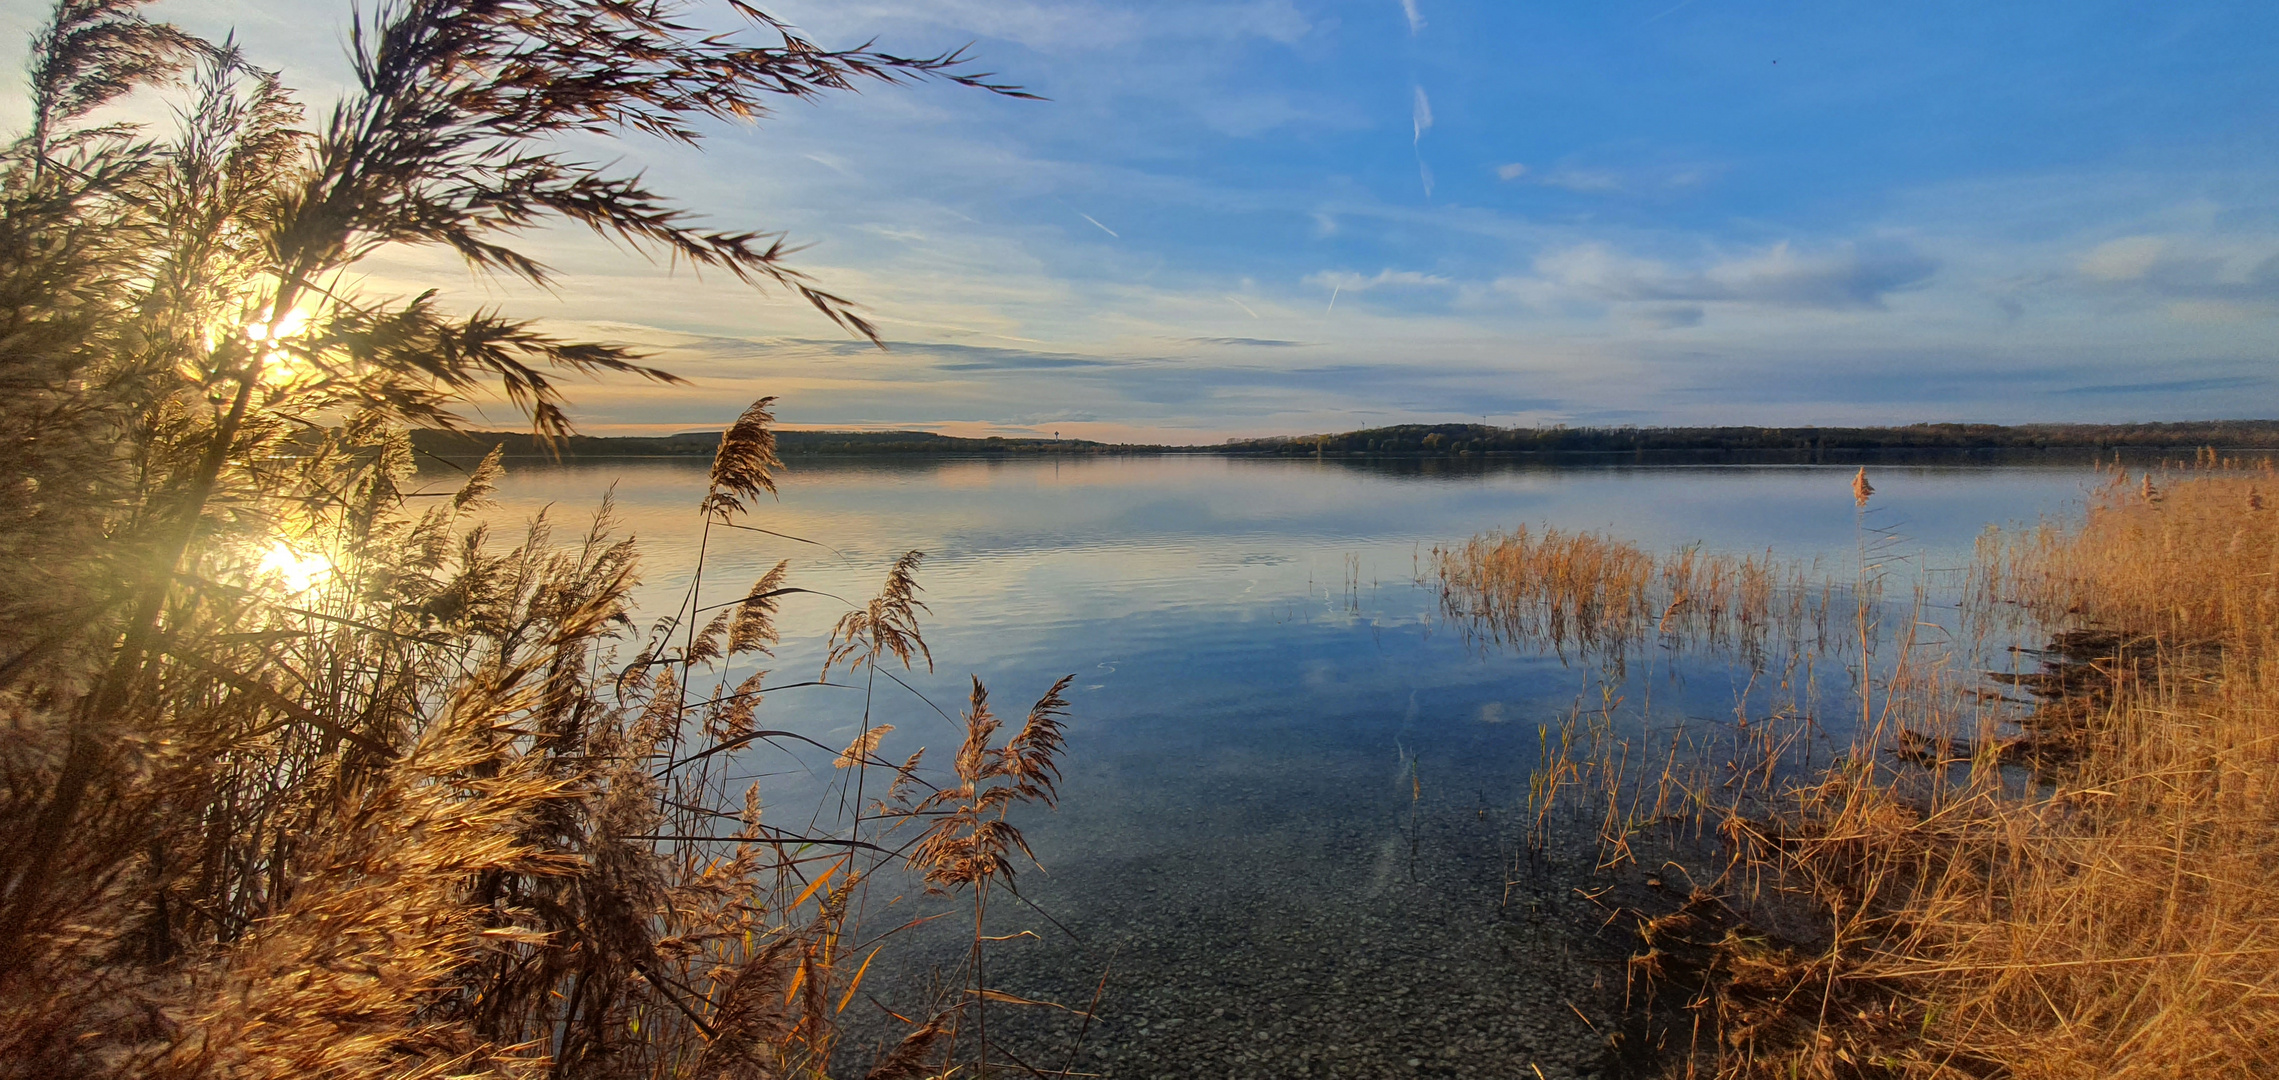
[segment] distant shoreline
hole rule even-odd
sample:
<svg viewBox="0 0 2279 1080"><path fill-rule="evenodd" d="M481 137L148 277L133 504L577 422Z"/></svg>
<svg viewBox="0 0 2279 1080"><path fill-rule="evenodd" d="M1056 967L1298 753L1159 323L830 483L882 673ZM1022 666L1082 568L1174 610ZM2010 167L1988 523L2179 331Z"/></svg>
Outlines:
<svg viewBox="0 0 2279 1080"><path fill-rule="evenodd" d="M859 432L777 431L778 452L786 457L931 457L977 458L1127 455L1195 455L1237 457L1333 457L1338 459L1640 461L1767 463L1843 462L1906 457L1966 460L1974 457L2080 459L2110 455L2127 459L2202 452L2262 454L2279 452L2279 419L2118 425L2017 425L1922 424L1898 427L1501 428L1479 424L1403 425L1333 434L1249 439L1209 445L1121 444L1072 439L961 438L914 431ZM718 443L719 431L696 431L663 436L569 436L549 448L529 433L422 429L411 433L416 449L443 458L479 456L499 445L506 457L615 458L709 458Z"/></svg>

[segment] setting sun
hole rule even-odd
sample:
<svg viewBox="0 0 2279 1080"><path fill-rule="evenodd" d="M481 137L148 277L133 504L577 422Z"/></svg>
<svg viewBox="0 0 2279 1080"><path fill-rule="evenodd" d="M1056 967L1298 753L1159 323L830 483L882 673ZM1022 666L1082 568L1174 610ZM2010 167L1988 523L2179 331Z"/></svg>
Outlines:
<svg viewBox="0 0 2279 1080"><path fill-rule="evenodd" d="M307 328L309 321L309 313L298 308L288 310L283 317L272 322L269 312L266 308L245 327L245 335L253 341L284 340L300 335Z"/></svg>
<svg viewBox="0 0 2279 1080"><path fill-rule="evenodd" d="M276 540L256 568L256 577L277 577L286 587L289 596L305 592L334 571L335 565L325 555L313 553L304 554L282 540Z"/></svg>

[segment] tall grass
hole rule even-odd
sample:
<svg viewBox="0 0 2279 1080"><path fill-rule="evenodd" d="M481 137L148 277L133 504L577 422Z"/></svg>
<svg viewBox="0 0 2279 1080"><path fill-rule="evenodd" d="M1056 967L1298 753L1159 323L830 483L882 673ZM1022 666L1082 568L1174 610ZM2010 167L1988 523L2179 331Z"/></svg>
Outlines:
<svg viewBox="0 0 2279 1080"><path fill-rule="evenodd" d="M1624 761L1600 746L1553 756L1545 768L1579 779L1576 798L1612 806L1658 788L1682 790L1685 822L1671 832L1710 840L1667 850L1696 882L1679 903L1611 902L1639 928L1644 947L1632 964L1634 1006L1678 1010L1631 1032L1673 1056L1677 1072L1732 1077L1908 1077L2267 1076L2279 1071L2279 884L2279 653L2273 652L2279 536L2268 464L2245 468L2208 453L2197 465L2134 478L2119 473L2092 499L2082 524L1990 537L1962 598L1968 638L2007 617L2044 628L2051 647L2019 653L2035 666L1985 684L1971 639L1932 648L1904 640L1876 682L1855 684L1866 720L1828 764L1770 770L1741 784L1696 745ZM1630 842L1602 828L1602 849ZM2028 702L2005 697L2004 685L2030 691Z"/></svg>
<svg viewBox="0 0 2279 1080"><path fill-rule="evenodd" d="M351 44L356 86L312 128L280 80L236 51L146 20L131 0L64 0L35 43L32 129L0 154L0 480L10 487L0 575L0 1076L822 1076L884 932L863 922L862 890L879 873L940 874L964 843L952 889L1010 874L1011 804L1051 799L1060 688L1002 745L977 689L944 815L920 760L880 761L873 727L833 753L858 812L840 828L769 821L759 789L731 780L736 753L805 741L797 723L764 725L763 698L804 681L732 676L770 654L787 567L723 589L696 573L681 610L641 634L628 607L640 562L607 507L573 532L544 516L503 537L481 519L501 467L495 453L446 490L422 489L405 425L440 424L484 391L523 407L539 434L566 432L562 371L672 378L609 344L567 341L492 311L452 316L431 294L395 299L356 291L360 260L391 245L440 244L481 270L543 284L552 276L513 242L546 221L581 223L653 254L795 292L855 334L876 337L855 309L793 270L777 237L699 228L645 183L565 157L552 140L571 131L697 142L699 121L763 115L770 100L932 76L985 87L950 58L825 51L740 3L747 34L700 30L675 4L405 0L360 15ZM870 1058L873 1077L933 1076L986 1060L978 962L968 988ZM834 668L930 662L918 630L913 553L829 643ZM761 401L724 436L700 515L735 537L771 483L770 415ZM103 112L127 95L175 88L176 130L154 137Z"/></svg>
<svg viewBox="0 0 2279 1080"><path fill-rule="evenodd" d="M1473 627L1517 643L1540 643L1561 651L1622 656L1658 639L1729 648L1760 658L1783 646L1817 647L1828 639L1834 587L1818 580L1811 567L1764 556L1719 556L1688 547L1661 559L1619 538L1547 528L1537 533L1523 526L1510 531L1481 534L1460 546L1433 549L1432 566L1446 608Z"/></svg>

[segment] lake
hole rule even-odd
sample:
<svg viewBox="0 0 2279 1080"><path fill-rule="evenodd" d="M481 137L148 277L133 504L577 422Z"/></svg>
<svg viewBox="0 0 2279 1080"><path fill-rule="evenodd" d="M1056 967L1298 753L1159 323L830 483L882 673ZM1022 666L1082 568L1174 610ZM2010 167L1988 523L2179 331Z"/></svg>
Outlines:
<svg viewBox="0 0 2279 1080"><path fill-rule="evenodd" d="M858 603L875 592L896 555L921 549L925 637L938 666L877 684L871 715L896 727L879 752L895 761L925 745L941 768L960 737L952 722L977 674L1013 722L1058 677L1075 674L1060 810L1016 815L1039 858L991 908L996 933L1035 933L991 947L991 984L1079 1009L1102 997L1079 1053L1071 1015L1039 1007L992 1009L992 1035L1035 1068L1120 1076L1590 1076L1608 1067L1603 1033L1626 947L1587 898L1589 860L1522 858L1523 805L1544 730L1601 689L1588 663L1487 643L1441 615L1431 548L1517 525L1610 531L1659 553L1690 544L1715 553L1779 553L1850 581L1860 543L1847 466L1479 466L1431 471L1407 464L1168 456L969 460L798 459L780 477L781 501L758 506L749 523L808 542L701 527L704 463L661 459L509 464L497 516L521 519L546 507L567 533L612 489L623 526L643 541L643 623L680 605L704 543L704 603L732 600L778 559L791 558L794 584ZM1963 565L1986 527L2076 515L2096 472L2086 465L1953 466L1871 465L1877 494L1867 522L1894 565L1933 576ZM1747 673L1708 655L1661 664L1627 688L1641 717L1726 717L1750 710ZM830 801L829 755L753 748L738 767L761 782L773 823L803 825ZM918 1009L925 973L963 960L962 932L926 927L881 957L867 985L883 1008ZM866 704L860 689L806 687L770 694L760 720L835 747L852 740ZM812 679L841 603L824 596L787 597L775 680ZM943 905L883 878L870 903L877 926Z"/></svg>

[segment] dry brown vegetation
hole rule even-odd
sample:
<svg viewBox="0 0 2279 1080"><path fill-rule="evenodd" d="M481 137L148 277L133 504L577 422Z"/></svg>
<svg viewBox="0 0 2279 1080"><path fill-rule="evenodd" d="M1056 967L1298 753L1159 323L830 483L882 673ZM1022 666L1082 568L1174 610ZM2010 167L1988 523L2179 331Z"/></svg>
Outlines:
<svg viewBox="0 0 2279 1080"><path fill-rule="evenodd" d="M562 432L561 370L670 378L619 347L558 339L492 311L451 317L431 294L402 300L357 292L358 261L391 245L442 245L482 270L545 284L550 274L511 243L546 220L583 224L647 252L796 292L856 334L871 334L860 315L786 265L776 237L699 229L645 184L561 155L554 135L638 133L695 143L697 121L760 115L769 101L929 76L981 85L950 58L825 51L740 3L750 36L698 30L669 3L416 0L367 11L352 43L358 83L312 132L279 80L235 51L144 20L131 0L64 0L33 48L34 124L0 159L0 481L8 490L0 575L0 1076L811 1077L852 1058L881 1080L987 1068L980 958L898 1044L850 1054L837 1044L872 957L895 931L864 924L864 889L902 864L981 906L1022 845L1006 810L1051 798L1062 699L1056 686L1003 743L978 685L948 786L931 790L921 760L881 762L872 724L834 753L853 814L818 826L764 821L760 790L732 779L736 751L812 740L762 721L765 671L787 568L706 592L700 563L680 609L641 635L627 610L638 554L603 510L566 541L544 517L504 540L479 521L500 467L496 454L441 491L421 486L406 425L454 423L453 409L485 389L525 409L540 433ZM913 552L829 642L833 669L925 663ZM700 514L725 537L773 486L770 416L762 400L723 437ZM177 130L155 137L102 111L128 94L179 89Z"/></svg>
<svg viewBox="0 0 2279 1080"><path fill-rule="evenodd" d="M1838 592L1807 567L1764 556L1719 556L1689 548L1660 559L1619 538L1547 528L1538 533L1522 526L1512 531L1481 534L1460 547L1433 549L1433 565L1446 608L1473 626L1505 640L1546 643L1557 650L1621 655L1657 638L1741 649L1756 655L1785 644L1816 645L1828 640L1830 608Z"/></svg>
<svg viewBox="0 0 2279 1080"><path fill-rule="evenodd" d="M1637 927L1643 944L1632 965L1633 1038L1679 1074L1730 1077L2247 1077L2279 1074L2279 722L2279 527L2269 463L2247 468L2209 453L2195 467L2111 480L2078 526L1990 537L1964 591L1961 639L1936 646L1896 633L1897 655L1860 691L1857 729L1816 766L1793 752L1805 735L1795 716L1762 717L1748 735L1645 752L1602 719L1548 748L1540 797L1597 805L1602 869L1687 893L1661 877L1674 862L1698 881L1680 905L1613 905ZM1651 566L1571 537L1534 544L1533 592L1505 590L1544 611L1598 602L1637 614L1653 606L1635 597ZM2048 649L2018 651L2032 668L1983 678L1972 647L2006 617L2048 636ZM1647 826L1665 822L1671 846L1645 852ZM1581 585L1560 578L1564 566L1583 567ZM1493 578L1450 576L1459 590ZM1859 627L1883 617L1862 604ZM1587 577L1609 567L1612 586Z"/></svg>

